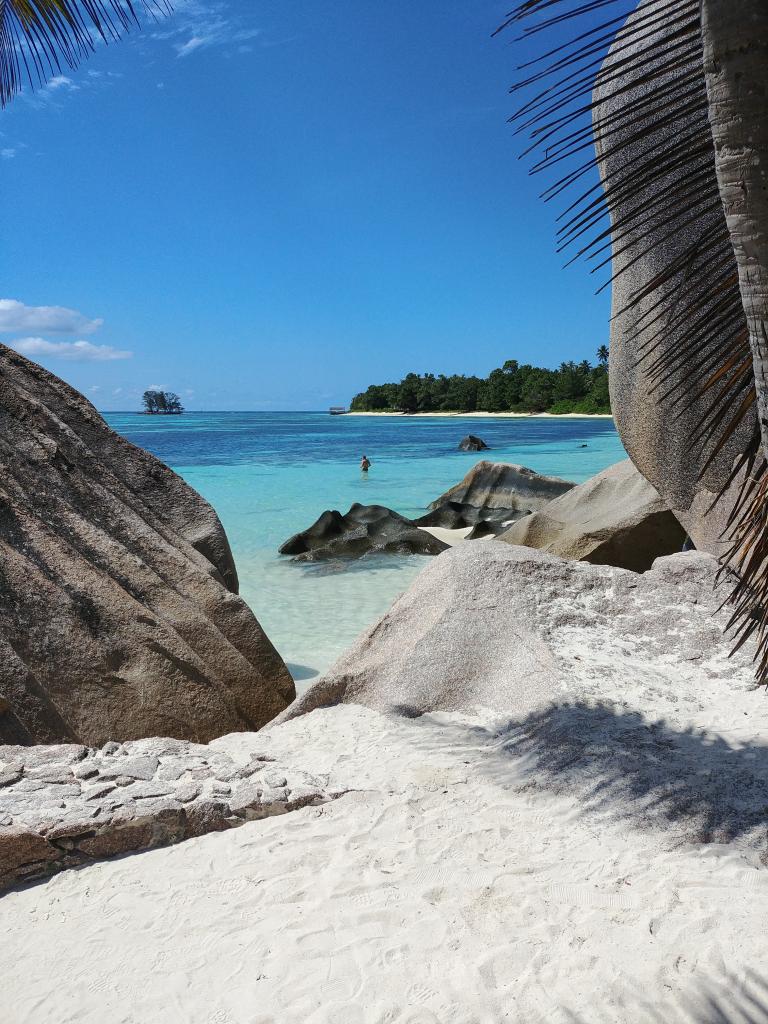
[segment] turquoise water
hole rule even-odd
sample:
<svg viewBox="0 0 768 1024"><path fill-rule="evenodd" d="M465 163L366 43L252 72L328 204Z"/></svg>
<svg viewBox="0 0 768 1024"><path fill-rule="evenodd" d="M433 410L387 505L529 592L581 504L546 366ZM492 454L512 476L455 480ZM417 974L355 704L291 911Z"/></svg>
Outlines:
<svg viewBox="0 0 768 1024"><path fill-rule="evenodd" d="M238 568L242 593L299 682L324 671L367 625L376 619L407 586L425 564L424 556L379 556L341 565L299 565L277 555L277 548L289 536L310 525L327 507L345 512L354 501L383 504L411 517L423 513L428 503L460 479L483 455L456 451L461 438L472 431L492 447L484 457L523 464L543 473L581 482L625 456L611 419L586 419L407 417L332 417L325 413L251 413L187 413L182 417L148 417L130 413L109 413L105 417L112 427L171 466L214 505L229 535ZM367 478L357 468L362 452L374 463Z"/></svg>

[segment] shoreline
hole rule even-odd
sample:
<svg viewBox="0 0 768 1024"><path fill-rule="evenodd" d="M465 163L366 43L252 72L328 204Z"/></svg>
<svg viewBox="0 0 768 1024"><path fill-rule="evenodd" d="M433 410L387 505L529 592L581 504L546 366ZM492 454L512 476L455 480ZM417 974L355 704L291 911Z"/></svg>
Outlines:
<svg viewBox="0 0 768 1024"><path fill-rule="evenodd" d="M374 411L370 412L352 411L342 414L346 416L367 416L413 418L421 417L442 418L555 418L614 419L613 414L598 414L576 413L554 414L545 412L539 413L493 412L425 412L411 413Z"/></svg>

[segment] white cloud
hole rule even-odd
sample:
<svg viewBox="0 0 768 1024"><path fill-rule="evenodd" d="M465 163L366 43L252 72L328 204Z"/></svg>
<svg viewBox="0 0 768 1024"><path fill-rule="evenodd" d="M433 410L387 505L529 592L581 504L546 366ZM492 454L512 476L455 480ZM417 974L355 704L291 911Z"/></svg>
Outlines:
<svg viewBox="0 0 768 1024"><path fill-rule="evenodd" d="M56 75L47 82L45 89L52 91L64 90L69 91L74 91L79 89L79 86L70 78L64 75Z"/></svg>
<svg viewBox="0 0 768 1024"><path fill-rule="evenodd" d="M0 150L0 158L5 159L11 159L15 157L17 152L16 148L4 148Z"/></svg>
<svg viewBox="0 0 768 1024"><path fill-rule="evenodd" d="M30 331L52 333L93 333L102 325L103 319L89 319L77 311L65 307L55 306L28 306L19 301L11 299L0 299L0 333L16 333Z"/></svg>
<svg viewBox="0 0 768 1024"><path fill-rule="evenodd" d="M87 341L81 340L74 342L52 342L39 337L27 337L9 342L9 346L23 355L34 358L47 357L80 362L95 362L121 360L131 358L133 353L129 351L119 350L107 345L95 345Z"/></svg>

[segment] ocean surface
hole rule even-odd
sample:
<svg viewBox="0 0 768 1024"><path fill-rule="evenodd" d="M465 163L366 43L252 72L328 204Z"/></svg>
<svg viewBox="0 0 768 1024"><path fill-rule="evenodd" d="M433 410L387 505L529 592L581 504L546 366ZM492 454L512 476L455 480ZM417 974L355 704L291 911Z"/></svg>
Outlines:
<svg viewBox="0 0 768 1024"><path fill-rule="evenodd" d="M428 504L464 476L482 457L525 465L537 471L580 482L626 456L611 419L583 419L330 416L326 413L219 413L187 413L179 417L149 417L133 413L107 413L104 417L115 430L162 459L203 495L216 509L228 534L238 568L242 593L301 686L328 667L366 626L376 620L428 562L425 556L374 556L350 563L301 565L277 554L278 546L291 535L309 526L327 508L345 512L353 502L384 504L409 517L423 514ZM492 449L486 453L462 453L456 449L461 438L470 432L481 436ZM364 452L374 464L366 477L357 467Z"/></svg>

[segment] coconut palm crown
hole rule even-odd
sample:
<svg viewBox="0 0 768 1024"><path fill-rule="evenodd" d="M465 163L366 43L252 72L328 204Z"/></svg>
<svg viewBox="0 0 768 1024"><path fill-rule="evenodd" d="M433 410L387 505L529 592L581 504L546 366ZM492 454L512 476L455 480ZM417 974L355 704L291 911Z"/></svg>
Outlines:
<svg viewBox="0 0 768 1024"><path fill-rule="evenodd" d="M98 42L108 43L118 39L133 26L138 25L137 10L132 0L0 0L0 107L4 107L21 89L25 83L32 85L41 84L64 69L75 69L95 48ZM169 0L140 0L140 6L152 17L170 12Z"/></svg>

